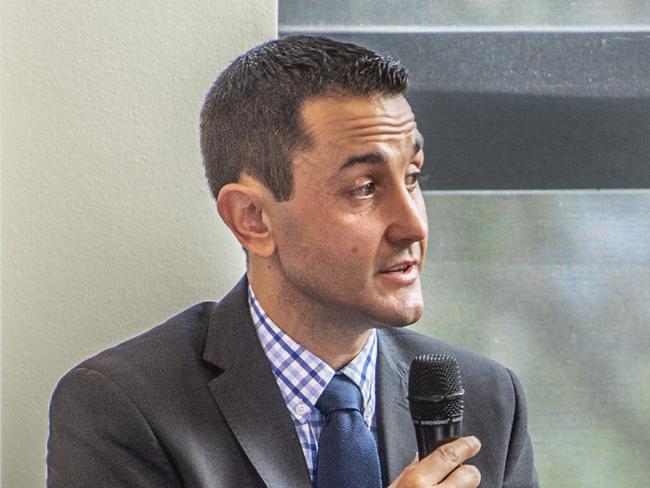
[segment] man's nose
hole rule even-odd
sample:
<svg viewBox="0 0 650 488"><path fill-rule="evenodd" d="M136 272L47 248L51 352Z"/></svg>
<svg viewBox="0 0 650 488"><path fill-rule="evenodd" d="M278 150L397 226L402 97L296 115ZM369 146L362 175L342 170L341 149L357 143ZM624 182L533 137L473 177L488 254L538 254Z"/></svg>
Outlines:
<svg viewBox="0 0 650 488"><path fill-rule="evenodd" d="M405 189L398 193L390 204L390 222L385 235L390 242L407 242L408 244L424 240L427 236L428 227L427 222L426 210L420 193L414 194Z"/></svg>

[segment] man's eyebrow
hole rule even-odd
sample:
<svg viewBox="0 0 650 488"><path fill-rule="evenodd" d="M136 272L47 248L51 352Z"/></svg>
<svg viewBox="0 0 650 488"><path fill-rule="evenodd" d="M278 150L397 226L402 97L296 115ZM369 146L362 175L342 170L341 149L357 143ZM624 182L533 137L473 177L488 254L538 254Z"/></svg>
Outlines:
<svg viewBox="0 0 650 488"><path fill-rule="evenodd" d="M348 158L345 161L341 166L339 170L340 171L344 170L354 165L359 164L377 164L386 163L386 160L383 155L378 152L371 152L359 155L355 155Z"/></svg>
<svg viewBox="0 0 650 488"><path fill-rule="evenodd" d="M340 171L344 170L356 164L378 164L387 163L385 158L380 152L369 152L364 154L351 156L344 161L339 170ZM423 138L420 134L416 139L413 146L413 152L412 157L416 156L424 147L424 142Z"/></svg>

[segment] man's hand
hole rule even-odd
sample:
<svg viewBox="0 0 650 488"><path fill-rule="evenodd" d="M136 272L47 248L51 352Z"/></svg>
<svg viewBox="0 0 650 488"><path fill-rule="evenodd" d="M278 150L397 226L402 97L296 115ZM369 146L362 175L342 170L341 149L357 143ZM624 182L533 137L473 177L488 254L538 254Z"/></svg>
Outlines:
<svg viewBox="0 0 650 488"><path fill-rule="evenodd" d="M421 461L416 460L410 465L406 467L389 488L431 488L435 487L446 488L477 488L481 478L480 473L475 466L461 464L479 452L481 445L478 439L474 437L463 437L441 446Z"/></svg>

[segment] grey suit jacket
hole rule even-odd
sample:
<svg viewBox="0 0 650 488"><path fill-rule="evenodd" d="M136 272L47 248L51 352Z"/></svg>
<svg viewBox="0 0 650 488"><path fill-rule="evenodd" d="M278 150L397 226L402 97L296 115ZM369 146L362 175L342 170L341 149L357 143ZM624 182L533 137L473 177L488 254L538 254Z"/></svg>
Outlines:
<svg viewBox="0 0 650 488"><path fill-rule="evenodd" d="M297 434L255 332L248 309L245 278L217 304L210 302L198 304L155 328L80 364L64 376L54 392L50 408L50 431L47 460L49 487L228 487L309 488L311 484ZM388 485L414 457L417 447L406 400L408 367L412 358L419 353L449 353L458 359L466 389L464 433L477 436L483 443L482 451L471 461L482 471L482 487L537 487L530 440L527 432L525 399L519 382L511 372L487 359L403 329L378 330L377 393L377 427L384 485Z"/></svg>

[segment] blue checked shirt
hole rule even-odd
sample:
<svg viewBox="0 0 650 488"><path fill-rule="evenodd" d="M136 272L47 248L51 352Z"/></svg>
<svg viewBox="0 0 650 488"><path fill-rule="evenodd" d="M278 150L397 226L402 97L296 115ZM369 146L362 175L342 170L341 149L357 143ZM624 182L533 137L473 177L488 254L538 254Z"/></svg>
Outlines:
<svg viewBox="0 0 650 488"><path fill-rule="evenodd" d="M290 413L298 435L312 481L315 477L319 437L326 419L315 406L317 401L332 378L337 372L323 361L300 345L283 332L266 314L257 300L250 284L248 290L251 316L261 343L270 363L282 396ZM371 335L363 348L355 358L339 371L349 378L361 389L364 407L363 415L368 428L374 431L375 391L375 370L377 351L376 330Z"/></svg>

